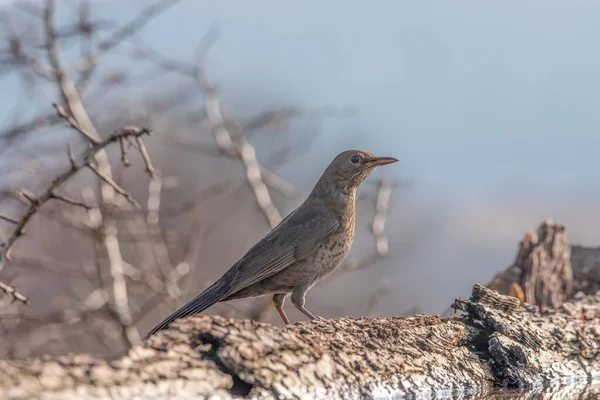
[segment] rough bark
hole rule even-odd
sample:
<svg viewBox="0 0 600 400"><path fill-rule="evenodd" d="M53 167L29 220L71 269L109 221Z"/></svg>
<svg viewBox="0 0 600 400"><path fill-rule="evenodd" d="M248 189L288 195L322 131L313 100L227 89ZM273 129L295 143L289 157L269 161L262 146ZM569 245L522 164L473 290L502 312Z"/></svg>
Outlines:
<svg viewBox="0 0 600 400"><path fill-rule="evenodd" d="M554 310L541 311L536 305L520 307L518 299L502 295L476 284L469 300L457 299L453 307L462 312L460 316L451 318L423 315L408 317L323 320L301 323L287 329L260 323L204 316L197 316L178 321L149 339L147 348L135 347L123 358L110 362L74 355L42 360L0 362L0 396L14 398L34 397L83 399L98 397L151 399L164 398L228 398L236 396L252 398L373 398L403 394L484 391L495 385L511 387L540 386L563 380L586 380L600 372L600 323L600 296L580 296Z"/></svg>
<svg viewBox="0 0 600 400"><path fill-rule="evenodd" d="M527 233L520 243L514 263L498 274L494 278L487 286L503 294L508 294L519 299L523 302L537 305L541 307L559 307L566 300L576 293L593 294L600 290L600 248L588 248L580 246L571 246L568 240L565 227L546 220L538 229L537 233Z"/></svg>

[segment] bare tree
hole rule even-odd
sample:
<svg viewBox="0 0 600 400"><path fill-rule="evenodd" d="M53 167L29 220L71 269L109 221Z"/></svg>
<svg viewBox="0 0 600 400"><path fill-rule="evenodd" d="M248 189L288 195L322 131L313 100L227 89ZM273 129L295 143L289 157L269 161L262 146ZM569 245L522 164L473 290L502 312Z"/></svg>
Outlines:
<svg viewBox="0 0 600 400"><path fill-rule="evenodd" d="M25 108L39 108L35 116L0 127L1 152L31 152L33 133L45 130L53 139L32 153L37 160L47 159L48 168L5 184L0 213L0 288L6 295L0 318L4 357L22 357L43 353L86 351L111 357L140 342L139 331L149 318L155 322L162 313L176 308L202 287L189 285L192 280L206 286L216 263L208 245L220 225L227 221L231 208L217 216L216 209L252 204L247 219L265 231L281 222L284 204L296 202L300 192L274 169L309 152L319 122L326 118L346 116L348 111L322 108L308 109L287 106L242 117L223 111L223 101L203 62L217 35L211 30L198 44L196 60L189 62L170 59L144 42L137 32L178 1L170 0L155 1L124 25L94 18L89 1L80 2L75 16L67 22L57 23L56 0L48 0L43 8L35 3L18 3L2 15L6 47L0 51L0 74L13 74L22 82ZM103 57L115 51L147 64L155 75L175 74L188 83L173 96L166 93L146 101L115 103L132 92L141 91L144 79L131 83L125 68L101 72ZM384 178L378 186L371 229L375 242L375 254L349 259L339 271L349 271L372 266L388 252L384 229L393 182ZM197 191L186 184L186 171L177 166L178 158L185 158L186 153L226 165L218 175L204 175L204 183ZM271 303L260 302L244 310L225 304L219 312L235 311L237 316L268 320ZM262 150L260 132L276 131L283 144L278 149ZM370 315L385 300L387 289L376 291L369 307ZM311 132L285 129L299 117L309 124ZM219 257L234 258L227 244L220 243ZM44 91L48 104L37 104L35 92ZM201 267L202 279L194 279L196 267ZM72 44L79 42L81 52L75 52ZM17 172L19 163L6 166Z"/></svg>

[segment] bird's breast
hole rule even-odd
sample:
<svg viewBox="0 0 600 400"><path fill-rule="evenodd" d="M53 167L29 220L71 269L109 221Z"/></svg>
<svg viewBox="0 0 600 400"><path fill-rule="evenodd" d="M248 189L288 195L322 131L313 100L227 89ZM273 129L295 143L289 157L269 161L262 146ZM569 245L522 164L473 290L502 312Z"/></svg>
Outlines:
<svg viewBox="0 0 600 400"><path fill-rule="evenodd" d="M319 266L319 278L331 272L347 255L353 243L355 227L355 216L353 204L352 207L348 207L341 216L338 230L313 253L311 260L307 260L311 265Z"/></svg>
<svg viewBox="0 0 600 400"><path fill-rule="evenodd" d="M328 274L334 270L347 255L351 247L355 230L351 229L340 232L339 231L326 241L311 255L310 260L306 260L308 265L309 264L316 268L315 274L317 279L318 279Z"/></svg>

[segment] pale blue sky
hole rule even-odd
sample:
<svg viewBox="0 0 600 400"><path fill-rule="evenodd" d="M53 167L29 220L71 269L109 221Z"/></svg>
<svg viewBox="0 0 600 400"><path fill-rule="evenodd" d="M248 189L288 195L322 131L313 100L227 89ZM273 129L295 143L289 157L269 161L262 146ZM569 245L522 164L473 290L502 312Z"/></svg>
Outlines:
<svg viewBox="0 0 600 400"><path fill-rule="evenodd" d="M426 192L441 196L494 199L507 196L550 196L551 200L588 198L600 201L600 78L600 3L593 1L485 1L376 1L319 1L292 2L262 1L182 1L145 32L145 39L174 57L189 58L199 37L213 24L221 29L221 36L208 61L214 79L233 90L237 85L285 94L302 105L353 105L359 110L357 129L351 131L353 145L379 151L390 151L403 159L403 167ZM333 130L323 134L323 144L337 140L345 133ZM107 2L106 13L110 16L123 6Z"/></svg>

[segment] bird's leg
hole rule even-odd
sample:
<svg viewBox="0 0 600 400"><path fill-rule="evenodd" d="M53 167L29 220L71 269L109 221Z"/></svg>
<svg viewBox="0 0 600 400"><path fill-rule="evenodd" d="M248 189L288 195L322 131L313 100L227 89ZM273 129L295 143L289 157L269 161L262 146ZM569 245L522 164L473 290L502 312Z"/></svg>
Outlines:
<svg viewBox="0 0 600 400"><path fill-rule="evenodd" d="M273 299L274 306L277 311L279 314L285 325L291 325L291 324L283 309L284 302L285 300L286 294L274 294L272 299Z"/></svg>
<svg viewBox="0 0 600 400"><path fill-rule="evenodd" d="M291 298L291 301L294 306L303 313L311 320L318 318L314 314L304 307L305 301L305 295L308 290L311 287L302 285L294 287Z"/></svg>

